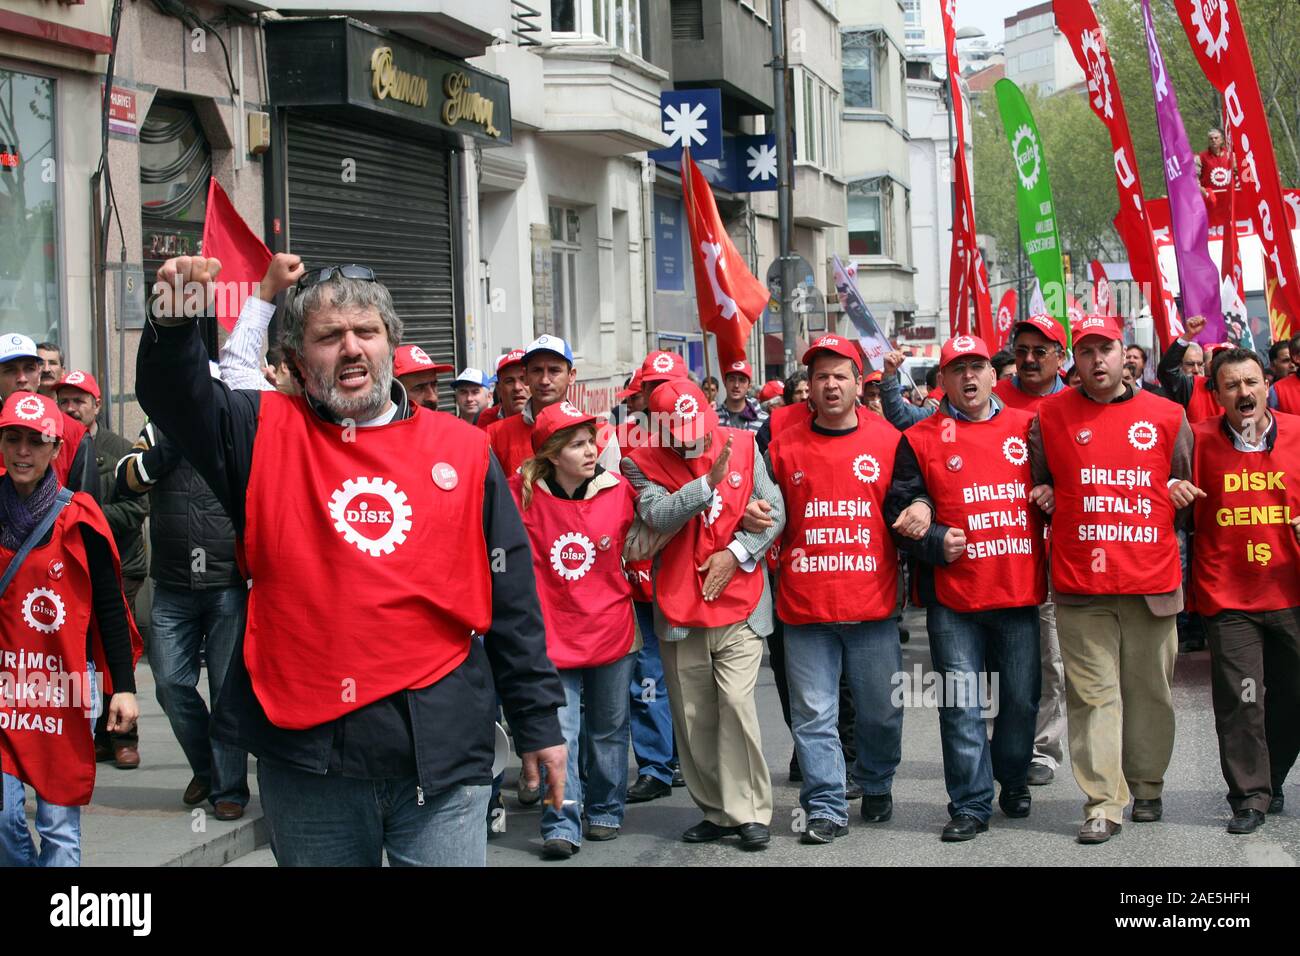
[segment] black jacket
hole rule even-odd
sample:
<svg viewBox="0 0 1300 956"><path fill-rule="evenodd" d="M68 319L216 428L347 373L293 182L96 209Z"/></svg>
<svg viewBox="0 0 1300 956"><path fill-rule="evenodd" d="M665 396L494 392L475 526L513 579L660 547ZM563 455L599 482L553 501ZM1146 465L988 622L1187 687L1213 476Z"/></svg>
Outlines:
<svg viewBox="0 0 1300 956"><path fill-rule="evenodd" d="M499 693L520 754L563 743L557 713L565 698L558 674L546 655L545 636L527 536L500 466L493 457L485 480L483 518L486 545L492 560L492 623L482 640L471 640L469 657L456 670L426 688L400 692L317 727L295 731L273 727L253 693L244 661L241 636L213 716L213 736L243 747L261 757L312 773L338 772L351 777L399 777L414 773L423 789L435 791L458 785L484 785L491 782L494 714ZM143 408L206 479L241 534L261 395L257 392L231 389L209 377L207 358L194 323L178 326L151 325L142 333L138 355L136 390ZM404 390L395 384L393 394L401 418L412 414ZM331 626L328 620L306 622L294 639L309 640L312 629ZM453 581L431 580L419 586L456 587Z"/></svg>
<svg viewBox="0 0 1300 956"><path fill-rule="evenodd" d="M150 507L148 497L122 496L116 491L116 470L120 461L134 451L130 442L100 424L92 437L101 496L101 508L112 531L121 561L122 578L127 579L143 579L149 570L142 529Z"/></svg>

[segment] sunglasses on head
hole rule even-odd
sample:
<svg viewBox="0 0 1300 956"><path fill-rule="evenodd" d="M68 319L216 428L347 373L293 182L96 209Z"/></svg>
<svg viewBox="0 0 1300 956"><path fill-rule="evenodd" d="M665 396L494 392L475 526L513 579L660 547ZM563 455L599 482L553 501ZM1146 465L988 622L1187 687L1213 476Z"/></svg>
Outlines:
<svg viewBox="0 0 1300 956"><path fill-rule="evenodd" d="M295 290L301 292L317 284L328 281L336 275L349 279L373 282L378 281L373 270L367 266L356 264L335 265L304 273L296 283Z"/></svg>

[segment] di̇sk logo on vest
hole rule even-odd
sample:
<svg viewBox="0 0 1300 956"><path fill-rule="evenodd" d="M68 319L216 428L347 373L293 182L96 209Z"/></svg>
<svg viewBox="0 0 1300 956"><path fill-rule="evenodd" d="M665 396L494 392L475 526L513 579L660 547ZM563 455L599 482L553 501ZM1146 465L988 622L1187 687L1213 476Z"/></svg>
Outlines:
<svg viewBox="0 0 1300 956"><path fill-rule="evenodd" d="M878 480L880 473L880 466L878 460L870 454L861 454L854 459L853 466L854 475L861 481L868 484L873 484Z"/></svg>
<svg viewBox="0 0 1300 956"><path fill-rule="evenodd" d="M707 526L711 526L721 515L724 505L723 499L719 490L714 489L708 512L702 517Z"/></svg>
<svg viewBox="0 0 1300 956"><path fill-rule="evenodd" d="M21 612L26 624L42 634L52 634L62 626L66 618L65 608L62 598L54 591L47 588L34 588L24 597Z"/></svg>
<svg viewBox="0 0 1300 956"><path fill-rule="evenodd" d="M328 507L335 528L347 542L373 557L392 553L398 545L404 542L411 527L412 510L405 494L399 490L394 482L379 478L359 478L345 480L342 486L332 494Z"/></svg>
<svg viewBox="0 0 1300 956"><path fill-rule="evenodd" d="M1007 461L1013 465L1018 466L1024 465L1028 458L1028 449L1025 441L1017 437L1013 436L1006 439L1002 446L1002 452Z"/></svg>
<svg viewBox="0 0 1300 956"><path fill-rule="evenodd" d="M574 582L584 576L595 561L595 547L590 539L581 533L569 532L559 536L553 544L550 554L550 559L553 570L564 579Z"/></svg>
<svg viewBox="0 0 1300 956"><path fill-rule="evenodd" d="M1135 422L1130 426L1127 435L1129 443L1135 448L1142 451L1149 451L1156 445L1158 434L1153 423L1144 420Z"/></svg>

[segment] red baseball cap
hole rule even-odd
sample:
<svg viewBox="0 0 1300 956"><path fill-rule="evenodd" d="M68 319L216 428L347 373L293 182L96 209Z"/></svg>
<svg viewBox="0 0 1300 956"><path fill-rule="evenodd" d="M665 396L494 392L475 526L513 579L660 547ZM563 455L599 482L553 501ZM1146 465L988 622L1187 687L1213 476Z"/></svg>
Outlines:
<svg viewBox="0 0 1300 956"><path fill-rule="evenodd" d="M680 378L687 378L687 370L684 361L679 354L669 351L655 351L647 355L641 368L642 384L667 381Z"/></svg>
<svg viewBox="0 0 1300 956"><path fill-rule="evenodd" d="M537 415L530 436L532 448L535 453L555 434L561 430L585 424L594 424L598 421L595 416L584 412L565 399L547 406Z"/></svg>
<svg viewBox="0 0 1300 956"><path fill-rule="evenodd" d="M637 369L626 388L621 390L616 393L616 399L622 401L640 392L642 385L642 374L641 369Z"/></svg>
<svg viewBox="0 0 1300 956"><path fill-rule="evenodd" d="M780 380L773 379L765 383L760 390L758 397L760 402L765 402L783 394L784 390L784 383Z"/></svg>
<svg viewBox="0 0 1300 956"><path fill-rule="evenodd" d="M660 385L652 392L650 400L650 411L656 422L666 423L669 433L680 442L692 443L701 439L715 430L720 425L717 415L700 388L688 379L672 379Z"/></svg>
<svg viewBox="0 0 1300 956"><path fill-rule="evenodd" d="M51 399L36 393L14 392L5 403L0 415L0 429L7 427L18 427L51 435L55 438L62 439L64 415Z"/></svg>
<svg viewBox="0 0 1300 956"><path fill-rule="evenodd" d="M1072 331L1075 344L1084 337L1093 336L1099 336L1105 339L1118 341L1122 340L1123 334L1122 329L1114 317L1100 314L1084 315Z"/></svg>
<svg viewBox="0 0 1300 956"><path fill-rule="evenodd" d="M805 352L802 358L803 364L810 367L816 356L822 353L831 354L850 359L860 374L862 370L862 362L861 353L857 345L853 340L832 334L828 334L820 337L813 342Z"/></svg>
<svg viewBox="0 0 1300 956"><path fill-rule="evenodd" d="M968 335L959 335L948 339L944 344L941 350L940 363L941 368L945 367L953 361L960 358L980 357L988 360L991 356L987 345L981 337Z"/></svg>
<svg viewBox="0 0 1300 956"><path fill-rule="evenodd" d="M74 370L65 374L56 385L56 389L66 387L73 387L88 393L99 401L102 397L100 389L95 379L90 373L78 370Z"/></svg>
<svg viewBox="0 0 1300 956"><path fill-rule="evenodd" d="M730 374L738 374L743 375L752 382L753 378L753 374L751 366L746 362L742 360L730 363L723 368L723 378Z"/></svg>
<svg viewBox="0 0 1300 956"><path fill-rule="evenodd" d="M497 362L496 369L496 375L499 377L503 369L510 365L518 364L522 366L524 363L525 351L517 348L510 351L500 357Z"/></svg>
<svg viewBox="0 0 1300 956"><path fill-rule="evenodd" d="M1017 323L1013 328L1011 337L1013 341L1018 332L1023 328L1032 328L1063 347L1066 345L1066 336L1064 327L1052 316L1045 314L1036 314L1028 317L1025 321Z"/></svg>
<svg viewBox="0 0 1300 956"><path fill-rule="evenodd" d="M441 373L448 373L454 371L454 366L447 364L436 364L419 345L402 345L397 348L394 358L394 376L400 378L406 375L419 372L430 371Z"/></svg>
<svg viewBox="0 0 1300 956"><path fill-rule="evenodd" d="M873 370L865 375L863 378L863 384L878 384L882 382L883 378L883 370Z"/></svg>

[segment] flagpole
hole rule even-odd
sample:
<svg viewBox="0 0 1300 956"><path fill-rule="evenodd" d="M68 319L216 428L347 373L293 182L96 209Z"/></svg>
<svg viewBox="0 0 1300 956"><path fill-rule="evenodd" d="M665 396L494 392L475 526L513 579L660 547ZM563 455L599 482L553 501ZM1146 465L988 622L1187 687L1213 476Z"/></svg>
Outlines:
<svg viewBox="0 0 1300 956"><path fill-rule="evenodd" d="M688 223L694 222L694 199L692 178L689 171L689 146L684 146L682 152L682 159L679 164L683 186L683 192L686 204L686 218ZM709 333L704 327L698 309L698 289L697 291L697 319L700 325L703 360L706 380L711 374L711 363L709 357ZM696 254L692 248L691 253L692 257Z"/></svg>
<svg viewBox="0 0 1300 956"><path fill-rule="evenodd" d="M784 0L773 0L771 7L771 27L773 58L771 66L774 78L774 121L778 158L778 213L779 261L781 265L781 313L784 353L784 374L787 378L795 369L795 354L797 346L795 319L791 306L790 258L791 252L791 192L789 172L789 133L786 120L786 75L784 33Z"/></svg>

